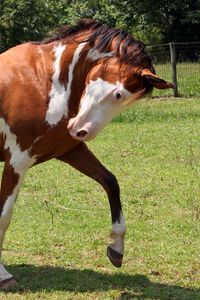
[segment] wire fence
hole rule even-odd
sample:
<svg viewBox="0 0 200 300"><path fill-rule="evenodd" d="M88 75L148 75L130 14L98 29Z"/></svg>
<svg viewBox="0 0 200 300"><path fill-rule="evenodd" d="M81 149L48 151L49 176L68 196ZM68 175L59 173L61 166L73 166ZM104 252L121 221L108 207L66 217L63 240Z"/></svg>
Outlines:
<svg viewBox="0 0 200 300"><path fill-rule="evenodd" d="M173 82L176 88L175 91L169 90L160 91L156 90L154 92L154 96L178 96L183 97L200 96L200 86L199 82L200 78L200 42L192 42L188 43L172 43L147 46L148 50L152 57L157 74L164 79Z"/></svg>

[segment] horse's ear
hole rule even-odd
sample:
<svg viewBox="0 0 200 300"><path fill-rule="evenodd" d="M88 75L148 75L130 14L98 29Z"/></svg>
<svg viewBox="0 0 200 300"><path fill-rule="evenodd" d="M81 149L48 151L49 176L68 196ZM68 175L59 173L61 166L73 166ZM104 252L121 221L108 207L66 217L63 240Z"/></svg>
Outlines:
<svg viewBox="0 0 200 300"><path fill-rule="evenodd" d="M150 84L159 89L163 89L174 88L173 84L169 82L167 82L164 80L160 78L156 75L152 73L149 69L143 69L141 74L143 78L145 78Z"/></svg>

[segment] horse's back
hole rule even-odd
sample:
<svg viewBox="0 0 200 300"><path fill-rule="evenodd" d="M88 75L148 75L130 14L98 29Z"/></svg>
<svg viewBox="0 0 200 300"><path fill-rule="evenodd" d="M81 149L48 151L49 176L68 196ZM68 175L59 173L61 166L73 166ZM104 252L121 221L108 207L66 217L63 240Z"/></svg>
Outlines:
<svg viewBox="0 0 200 300"><path fill-rule="evenodd" d="M12 96L14 91L25 84L25 75L26 74L28 78L27 70L29 69L30 71L30 62L29 57L30 55L28 53L30 49L30 45L27 43L12 48L8 50L0 55L0 95L1 99L4 97L8 96L7 99L10 95L9 94L12 88L12 92L11 94Z"/></svg>

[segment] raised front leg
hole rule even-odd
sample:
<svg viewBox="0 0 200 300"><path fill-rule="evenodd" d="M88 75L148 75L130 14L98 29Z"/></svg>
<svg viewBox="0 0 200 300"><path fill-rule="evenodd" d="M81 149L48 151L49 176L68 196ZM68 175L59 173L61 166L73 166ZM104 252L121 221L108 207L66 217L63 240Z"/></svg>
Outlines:
<svg viewBox="0 0 200 300"><path fill-rule="evenodd" d="M58 159L69 164L79 171L90 177L96 181L101 184L106 191L108 196L110 205L112 222L112 229L114 240L112 244L108 246L107 250L107 254L112 263L117 267L121 267L124 251L124 239L126 230L124 218L122 212L120 198L120 192L118 183L114 175L106 169L87 147L83 142Z"/></svg>
<svg viewBox="0 0 200 300"><path fill-rule="evenodd" d="M15 168L10 162L5 162L5 164L2 176L0 196L0 289L7 290L11 288L16 285L16 282L12 275L6 271L2 263L1 258L2 247L5 234L11 220L14 204L17 196L23 179L27 169L23 166L20 170L18 166L17 172Z"/></svg>

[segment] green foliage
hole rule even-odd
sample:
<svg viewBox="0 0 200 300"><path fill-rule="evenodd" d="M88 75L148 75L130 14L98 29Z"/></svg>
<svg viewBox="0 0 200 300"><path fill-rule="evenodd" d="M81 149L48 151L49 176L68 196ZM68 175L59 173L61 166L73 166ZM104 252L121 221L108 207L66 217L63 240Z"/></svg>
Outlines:
<svg viewBox="0 0 200 300"><path fill-rule="evenodd" d="M20 0L4 0L1 4L0 34L1 42L0 46L2 50L16 44L20 43L24 41L34 40L40 38L47 30L47 24L52 23L52 18L46 16L46 12L48 8L43 1L34 1L30 0L26 1Z"/></svg>
<svg viewBox="0 0 200 300"><path fill-rule="evenodd" d="M176 0L172 1L160 0L156 1L152 0L123 0L125 1L117 0L86 0L80 1L60 0L56 1L50 0L1 0L0 5L0 52L21 42L31 40L38 40L45 36L50 31L62 24L73 23L80 18L92 18L112 26L123 28L131 33L137 38L141 39L147 44L152 44L173 41L184 41L199 40L200 24L200 0L195 1L191 0Z"/></svg>

